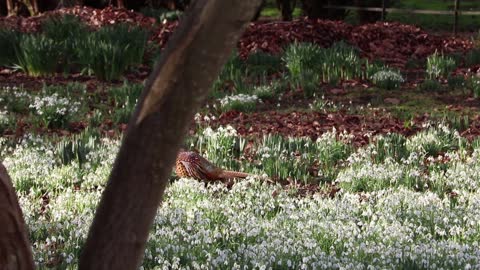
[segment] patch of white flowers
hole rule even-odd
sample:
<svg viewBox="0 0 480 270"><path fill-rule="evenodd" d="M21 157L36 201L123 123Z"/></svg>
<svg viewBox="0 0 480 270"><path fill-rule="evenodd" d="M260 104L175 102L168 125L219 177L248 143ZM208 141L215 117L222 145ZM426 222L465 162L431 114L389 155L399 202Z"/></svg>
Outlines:
<svg viewBox="0 0 480 270"><path fill-rule="evenodd" d="M50 95L46 95L38 96L34 97L32 102L29 107L36 113L41 120L45 126L49 126L53 124L57 126L61 126L65 124L79 111L80 107L80 102L71 100L70 98L60 96L56 93L54 93Z"/></svg>
<svg viewBox="0 0 480 270"><path fill-rule="evenodd" d="M22 111L27 108L31 98L30 94L23 89L16 86L13 87L8 86L0 88L0 110L5 110L11 113L15 111Z"/></svg>
<svg viewBox="0 0 480 270"><path fill-rule="evenodd" d="M227 125L226 127L221 126L215 130L214 131L211 127L207 127L203 132L203 136L210 138L230 137L234 137L237 136L237 132L235 128L234 129L231 125Z"/></svg>
<svg viewBox="0 0 480 270"><path fill-rule="evenodd" d="M239 140L236 129L229 125L225 127L220 126L215 130L211 129L213 128L208 127L203 131L202 136L200 136L197 142L199 151L202 152L205 157L219 166L222 166L231 169L235 169L235 157L232 150L236 144ZM246 140L242 139L240 140L243 142Z"/></svg>
<svg viewBox="0 0 480 270"><path fill-rule="evenodd" d="M471 85L473 91L474 97L478 98L480 95L480 78L477 76L472 76L470 80L471 81L470 85Z"/></svg>
<svg viewBox="0 0 480 270"><path fill-rule="evenodd" d="M337 111L344 108L344 105L340 104L341 105L338 105L331 101L325 98L324 94L321 97L317 98L315 94L313 94L313 98L314 98L313 102L309 104L309 106L312 110L319 111L326 113L329 111Z"/></svg>
<svg viewBox="0 0 480 270"><path fill-rule="evenodd" d="M225 106L231 102L251 103L255 103L259 100L257 96L255 95L239 94L237 95L227 96L221 99L220 98L220 102L221 106Z"/></svg>
<svg viewBox="0 0 480 270"><path fill-rule="evenodd" d="M260 98L272 98L275 92L274 86L270 85L261 85L259 86L255 86L253 90L254 95Z"/></svg>
<svg viewBox="0 0 480 270"><path fill-rule="evenodd" d="M354 185L365 183L365 192L353 192L345 189L333 198L317 194L310 196L293 196L281 186L266 183L259 179L251 178L238 182L230 189L220 183L206 184L190 179L180 179L169 186L154 221L141 269L480 269L480 175L480 149L467 153L457 150L445 153L440 157L426 157L424 151L414 152L400 162L388 157L381 163L373 163L371 157L376 148L366 147L352 154L337 178L340 183ZM11 175L29 228L37 268L75 269L91 222L119 145L118 141L105 139L87 157L87 162L81 167L74 163L66 165L56 162L56 149L53 145L32 137L8 151L3 162ZM285 147L318 153L313 159L322 161L320 148L327 149L332 155L343 149L337 138L349 135L339 135L334 129L314 142L301 138L291 139ZM264 145L257 145L257 153L264 163L272 159L278 160L298 158L303 155L291 156L292 152L275 149L275 138L264 138ZM206 129L201 137L205 140L210 137L230 143L239 137L233 127L223 127L216 130ZM422 183L445 184L456 195L427 191L419 192L415 186L400 184L408 178ZM445 170L424 175L425 165L447 162ZM204 141L208 152L223 151L212 143Z"/></svg>
<svg viewBox="0 0 480 270"><path fill-rule="evenodd" d="M459 131L452 130L448 127L442 124L437 125L439 126L432 126L425 130L414 135L408 139L407 143L407 147L410 151L423 152L440 152L448 150L462 142L462 139L458 132Z"/></svg>
<svg viewBox="0 0 480 270"><path fill-rule="evenodd" d="M0 130L4 129L2 128L6 126L10 123L10 120L11 122L10 117L8 111L1 111L0 109Z"/></svg>
<svg viewBox="0 0 480 270"><path fill-rule="evenodd" d="M17 86L5 86L3 87L2 88L2 95L3 93L5 97L4 97L0 97L0 102L1 102L8 96L12 96L18 99L19 98L24 98L28 99L30 96L26 91L21 88Z"/></svg>
<svg viewBox="0 0 480 270"><path fill-rule="evenodd" d="M430 80L431 79L437 79L442 76L446 77L449 73L450 72L454 70L456 65L455 60L452 58L439 53L436 51L434 54L430 55L427 59L427 67L426 72Z"/></svg>
<svg viewBox="0 0 480 270"><path fill-rule="evenodd" d="M405 81L402 75L398 72L390 70L381 70L372 75L371 79L374 83L380 87L388 89L392 89L397 87L402 83Z"/></svg>
<svg viewBox="0 0 480 270"><path fill-rule="evenodd" d="M377 190L397 186L414 186L418 188L426 188L423 186L417 186L423 182L419 179L421 171L416 168L395 162L391 159L387 159L384 163L376 164L369 162L367 162L351 166L340 172L335 182L342 183L343 187L354 191Z"/></svg>
<svg viewBox="0 0 480 270"><path fill-rule="evenodd" d="M262 101L256 95L238 94L237 95L227 96L219 100L220 102L221 108L225 110L235 110L246 111L254 109L257 103Z"/></svg>
<svg viewBox="0 0 480 270"><path fill-rule="evenodd" d="M74 102L65 97L60 97L57 93L53 93L52 95L39 97L34 97L33 102L30 106L30 108L34 109L37 114L41 115L53 113L59 115L65 115L68 113L77 113L80 103L78 102Z"/></svg>
<svg viewBox="0 0 480 270"><path fill-rule="evenodd" d="M377 72L372 76L372 80L377 81L384 80L388 80L395 81L401 83L405 81L403 77L400 73L390 70L382 70Z"/></svg>

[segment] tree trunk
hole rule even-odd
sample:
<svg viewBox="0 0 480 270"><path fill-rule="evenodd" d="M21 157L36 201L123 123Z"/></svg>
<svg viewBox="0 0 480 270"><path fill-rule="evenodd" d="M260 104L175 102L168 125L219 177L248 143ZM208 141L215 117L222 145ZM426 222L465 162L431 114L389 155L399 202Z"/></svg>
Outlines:
<svg viewBox="0 0 480 270"><path fill-rule="evenodd" d="M0 1L0 16L8 16L8 12L7 5L6 1Z"/></svg>
<svg viewBox="0 0 480 270"><path fill-rule="evenodd" d="M323 6L330 5L344 5L352 2L349 0L335 0L337 1L329 0L302 0L302 9L303 15L307 16L311 19L323 19L338 20L342 20L346 17L347 13L345 10L337 9L327 9Z"/></svg>
<svg viewBox="0 0 480 270"><path fill-rule="evenodd" d="M7 16L16 16L18 13L18 8L14 1L15 0L6 0L7 8Z"/></svg>
<svg viewBox="0 0 480 270"><path fill-rule="evenodd" d="M294 4L292 8L292 0L277 0L277 5L280 10L282 14L282 20L285 21L291 21L292 19L292 15L294 7ZM296 1L294 0L293 2L295 3Z"/></svg>
<svg viewBox="0 0 480 270"><path fill-rule="evenodd" d="M358 16L360 23L364 24L365 23L373 23L382 19L382 13L373 11L358 10ZM355 6L362 7L382 7L382 0L371 0L367 1L363 0L355 0Z"/></svg>
<svg viewBox="0 0 480 270"><path fill-rule="evenodd" d="M328 1L322 0L302 0L302 8L304 15L308 17L313 19L317 18L321 18L326 14L326 10L322 7L327 4L328 4Z"/></svg>
<svg viewBox="0 0 480 270"><path fill-rule="evenodd" d="M35 16L36 15L40 14L40 9L38 7L38 0L32 0L33 12L35 12Z"/></svg>
<svg viewBox="0 0 480 270"><path fill-rule="evenodd" d="M95 216L79 265L79 270L116 269L138 269L141 263L147 238L174 163L176 155L196 111L203 103L213 82L231 53L243 29L252 18L261 0L198 0L193 1L163 53L146 86L131 120Z"/></svg>
<svg viewBox="0 0 480 270"><path fill-rule="evenodd" d="M124 0L117 0L117 7L120 8L125 8Z"/></svg>
<svg viewBox="0 0 480 270"><path fill-rule="evenodd" d="M21 1L27 8L30 15L30 16L34 16L38 15L39 11L38 10L38 4L37 0L21 0Z"/></svg>
<svg viewBox="0 0 480 270"><path fill-rule="evenodd" d="M38 15L40 13L38 4L38 0L31 0L32 5L32 9L34 13L34 15Z"/></svg>
<svg viewBox="0 0 480 270"><path fill-rule="evenodd" d="M253 21L257 21L261 15L261 13L265 5L266 1L267 0L261 0L261 4L260 5L257 9L252 20Z"/></svg>
<svg viewBox="0 0 480 270"><path fill-rule="evenodd" d="M21 209L10 178L4 166L0 162L0 247L0 269L5 270L33 270L34 266L31 248L28 238L26 228Z"/></svg>

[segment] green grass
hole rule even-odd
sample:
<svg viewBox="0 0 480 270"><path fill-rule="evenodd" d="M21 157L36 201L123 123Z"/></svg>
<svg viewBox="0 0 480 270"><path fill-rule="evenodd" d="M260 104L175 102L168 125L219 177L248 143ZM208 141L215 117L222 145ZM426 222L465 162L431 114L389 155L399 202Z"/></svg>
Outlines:
<svg viewBox="0 0 480 270"><path fill-rule="evenodd" d="M81 133L70 137L63 138L60 142L57 143L55 152L57 161L58 162L63 165L68 165L73 162L81 168L87 161L87 158L90 152L97 148L98 148L99 134L95 130L87 129Z"/></svg>
<svg viewBox="0 0 480 270"><path fill-rule="evenodd" d="M261 13L261 17L263 17L273 19L280 19L281 17L281 13L279 9L275 7L268 6L264 8ZM301 16L302 14L302 10L300 9L302 8L296 7L293 12L293 18L297 18Z"/></svg>
<svg viewBox="0 0 480 270"><path fill-rule="evenodd" d="M12 30L6 29L0 29L0 48L2 48L0 52L0 66L5 66L12 67L16 62L15 52L19 45L21 37L20 33Z"/></svg>
<svg viewBox="0 0 480 270"><path fill-rule="evenodd" d="M288 78L292 86L299 89L302 89L306 97L312 97L318 88L320 83L328 83L332 85L336 85L346 80L363 79L369 78L378 71L385 69L383 64L376 62L371 63L366 59L361 58L357 48L353 47L342 41L334 43L330 48L323 48L313 43L292 43L286 48L282 59L288 72Z"/></svg>
<svg viewBox="0 0 480 270"><path fill-rule="evenodd" d="M274 19L280 19L281 17L281 13L277 6L275 2L275 0L266 0L266 2L264 8L262 9L260 17L264 17ZM296 6L293 12L293 18L300 17L302 12L301 8L301 4L299 0L297 0Z"/></svg>
<svg viewBox="0 0 480 270"><path fill-rule="evenodd" d="M419 9L442 10L446 10L453 9L454 5L454 0L433 0L427 1L405 0L399 1L393 1L395 7L413 9ZM461 0L460 3L461 4L460 8L461 10L478 9L480 10L480 2L473 0Z"/></svg>
<svg viewBox="0 0 480 270"><path fill-rule="evenodd" d="M109 93L111 97L111 100L115 107L111 113L114 123L128 123L136 105L139 97L143 89L143 84L134 84L125 82L122 86L109 89Z"/></svg>
<svg viewBox="0 0 480 270"><path fill-rule="evenodd" d="M42 34L37 34L29 35L25 34L21 36L19 44L15 49L15 53L16 57L15 64L17 66L26 73L31 76L46 76L53 75L58 69L62 55L62 51L59 44L52 39Z"/></svg>
<svg viewBox="0 0 480 270"><path fill-rule="evenodd" d="M427 78L433 80L437 80L443 78L447 78L453 70L454 71L457 65L456 61L451 57L446 56L437 52L434 53L427 58L427 66L426 70Z"/></svg>
<svg viewBox="0 0 480 270"><path fill-rule="evenodd" d="M53 17L43 22L41 32L32 34L25 33L21 34L11 31L4 30L0 31L0 44L3 49L0 55L0 66L13 66L32 76L50 76L60 72L68 74L82 72L92 74L101 79L110 81L119 79L128 69L142 64L147 41L147 32L137 27L121 24L104 27L96 31L92 31L74 16L67 15L60 17Z"/></svg>
<svg viewBox="0 0 480 270"><path fill-rule="evenodd" d="M120 79L125 72L130 68L138 65L142 63L147 40L147 34L145 30L138 27L134 27L124 24L118 24L112 26L104 27L97 31L90 34L81 44L79 51L79 57L81 65L100 79L110 81Z"/></svg>
<svg viewBox="0 0 480 270"><path fill-rule="evenodd" d="M72 15L66 15L59 17L52 17L42 23L42 32L47 37L55 41L58 45L58 49L61 54L59 66L62 68L65 73L78 72L80 68L79 66L79 57L78 50L82 41L88 37L89 33L88 27L80 21L80 19Z"/></svg>
<svg viewBox="0 0 480 270"><path fill-rule="evenodd" d="M412 14L392 13L387 15L387 20L392 21L398 21L403 23L414 24L422 27L423 28L434 30L440 30L453 31L454 18L453 15L439 15L417 14ZM437 10L453 10L454 1L443 1L439 0L425 1L403 0L401 1L395 1L394 7L399 8L414 9ZM480 16L473 16L461 15L459 18L459 30L464 31L477 31L480 24ZM476 10L480 11L480 3L477 1L461 1L460 10Z"/></svg>
<svg viewBox="0 0 480 270"><path fill-rule="evenodd" d="M438 15L418 14L396 13L387 14L387 21L396 21L408 24L414 24L424 28L432 30L451 31L453 30L453 15ZM392 8L435 10L453 10L454 1L452 0L445 1L441 0L422 1L412 0L397 0L393 2ZM459 31L476 31L479 29L480 21L480 16L461 15L459 21ZM281 14L273 1L268 1L261 13L262 17L279 19L277 18L281 18ZM460 6L460 10L476 10L480 11L480 2L473 0L462 0ZM348 23L358 24L357 12L353 11L350 11L346 19ZM293 13L294 18L301 16L301 6L299 2Z"/></svg>
<svg viewBox="0 0 480 270"><path fill-rule="evenodd" d="M330 101L339 104L348 104L352 101L356 104L360 104L356 107L350 106L350 110L362 114L371 114L369 110L366 111L358 110L358 106L364 106L370 103L370 107L379 110L385 110L393 116L402 120L408 121L415 117L427 114L440 121L446 113L451 113L451 116L463 117L465 115L472 117L478 113L478 109L475 105L469 106L464 106L461 111L453 110L448 109L451 106L457 104L457 100L462 100L471 95L471 89L468 85L473 83L467 81L466 86L458 89L450 89L446 91L446 86L441 86L438 82L432 81L435 82L435 88L430 89L412 88L404 88L389 90L382 89L374 87L365 89L359 88L352 89L343 96L326 96ZM391 104L384 101L389 98L399 99L400 104Z"/></svg>

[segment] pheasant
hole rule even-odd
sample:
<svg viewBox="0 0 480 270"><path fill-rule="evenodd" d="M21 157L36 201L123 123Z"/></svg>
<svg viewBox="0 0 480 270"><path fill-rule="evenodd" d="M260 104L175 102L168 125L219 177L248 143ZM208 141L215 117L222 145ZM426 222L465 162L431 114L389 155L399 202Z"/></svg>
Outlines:
<svg viewBox="0 0 480 270"><path fill-rule="evenodd" d="M177 156L176 162L175 169L176 174L180 177L188 177L200 180L214 181L215 180L227 180L235 178L246 178L249 174L240 172L224 170L216 166L198 154L199 153L181 151Z"/></svg>

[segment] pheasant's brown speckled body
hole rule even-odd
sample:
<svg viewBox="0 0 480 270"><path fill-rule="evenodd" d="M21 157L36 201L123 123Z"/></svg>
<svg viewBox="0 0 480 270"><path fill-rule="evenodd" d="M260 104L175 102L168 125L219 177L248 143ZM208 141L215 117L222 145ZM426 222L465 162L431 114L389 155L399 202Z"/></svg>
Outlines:
<svg viewBox="0 0 480 270"><path fill-rule="evenodd" d="M180 152L177 157L176 162L175 168L176 174L180 177L188 177L200 180L214 181L215 180L223 180L237 178L246 178L248 174L240 172L230 171L226 171L216 166L201 156L197 153L193 152Z"/></svg>

